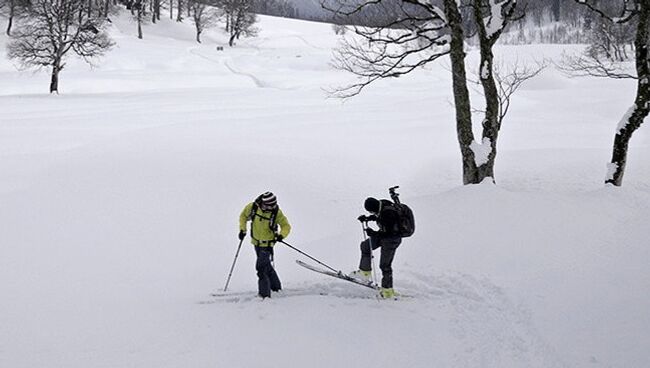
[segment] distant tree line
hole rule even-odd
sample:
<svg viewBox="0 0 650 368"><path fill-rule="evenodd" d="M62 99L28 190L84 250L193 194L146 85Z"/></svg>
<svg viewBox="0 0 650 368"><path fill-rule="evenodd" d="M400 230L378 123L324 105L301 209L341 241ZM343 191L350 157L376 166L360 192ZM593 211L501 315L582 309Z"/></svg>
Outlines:
<svg viewBox="0 0 650 368"><path fill-rule="evenodd" d="M252 8L253 12L261 15L265 15L289 18L300 19L301 15L298 9L297 9L289 2L285 0L254 0L252 3Z"/></svg>

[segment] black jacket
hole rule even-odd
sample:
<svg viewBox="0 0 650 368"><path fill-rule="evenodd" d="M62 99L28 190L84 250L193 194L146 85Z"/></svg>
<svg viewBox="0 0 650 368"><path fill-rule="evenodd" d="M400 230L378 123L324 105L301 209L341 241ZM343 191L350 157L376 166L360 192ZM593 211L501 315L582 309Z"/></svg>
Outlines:
<svg viewBox="0 0 650 368"><path fill-rule="evenodd" d="M399 229L399 215L394 207L392 202L388 200L383 199L380 201L380 205L379 214L374 219L377 223L379 227L379 231L375 234L381 238L386 238L399 237L398 233Z"/></svg>

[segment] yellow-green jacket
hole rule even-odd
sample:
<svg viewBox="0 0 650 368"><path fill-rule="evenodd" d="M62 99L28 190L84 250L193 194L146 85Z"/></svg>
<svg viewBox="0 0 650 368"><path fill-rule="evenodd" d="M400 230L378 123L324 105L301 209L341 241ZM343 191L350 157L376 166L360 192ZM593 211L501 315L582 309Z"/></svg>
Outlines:
<svg viewBox="0 0 650 368"><path fill-rule="evenodd" d="M270 222L272 215L272 211L264 211L258 206L256 213L251 217L251 212L253 208L253 202L246 205L240 215L239 221L240 225L240 230L246 232L247 228L247 222L252 220L250 236L251 234L251 243L256 246L265 247L270 246L272 247L275 243L275 233L270 226ZM279 233L285 239L290 233L291 227L286 217L283 213L281 209L278 208L275 222L281 228Z"/></svg>

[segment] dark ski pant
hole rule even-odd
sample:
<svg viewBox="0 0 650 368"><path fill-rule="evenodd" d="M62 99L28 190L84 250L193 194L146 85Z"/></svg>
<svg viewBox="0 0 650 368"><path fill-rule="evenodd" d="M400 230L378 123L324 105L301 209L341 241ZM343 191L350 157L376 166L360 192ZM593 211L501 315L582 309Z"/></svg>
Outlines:
<svg viewBox="0 0 650 368"><path fill-rule="evenodd" d="M258 279L258 292L261 297L270 297L272 291L277 291L281 290L281 282L272 264L273 254L273 247L263 247L255 246L255 250L257 255L256 267Z"/></svg>
<svg viewBox="0 0 650 368"><path fill-rule="evenodd" d="M401 243L401 238L398 237L384 238L373 236L361 242L360 246L361 250L361 257L359 269L365 271L371 271L371 244L373 250L381 247L381 251L379 267L382 272L381 288L393 288L393 278L392 263L397 249Z"/></svg>

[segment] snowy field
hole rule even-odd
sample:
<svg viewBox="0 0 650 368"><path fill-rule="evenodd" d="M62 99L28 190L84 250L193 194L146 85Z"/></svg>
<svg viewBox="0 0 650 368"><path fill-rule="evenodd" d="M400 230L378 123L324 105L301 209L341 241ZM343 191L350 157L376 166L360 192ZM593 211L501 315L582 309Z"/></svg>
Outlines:
<svg viewBox="0 0 650 368"><path fill-rule="evenodd" d="M329 67L330 55L337 41L329 25L263 18L260 37L241 41L235 49L215 50L227 39L217 31L206 34L202 45L195 44L192 25L168 22L145 28L145 40L135 38L135 26L125 18L116 20L111 32L118 46L93 68L72 59L61 75L60 96L47 95L49 73L18 72L3 54L0 58L0 368L213 367L376 367L650 367L650 229L650 128L642 126L632 141L624 188L603 186L616 124L632 102L634 85L631 81L568 79L552 68L522 87L502 128L496 171L498 185L462 186L460 156L456 138L448 61L442 61L409 76L377 83L359 97L345 102L326 98L323 88L345 84L352 77ZM388 196L387 187L401 184L402 199L414 209L418 226L415 236L404 241L394 262L396 290L413 297L379 302L369 290L307 271L294 263L301 255L278 245L275 262L286 291L269 301L255 299L254 251L245 243L229 288L238 296L217 299L209 294L223 288L237 245L237 219L242 207L262 191L274 190L294 229L287 242L347 272L357 268L361 227L356 220L366 196ZM499 47L499 57L528 61L545 56L557 60L563 49L557 46ZM475 51L468 58L476 66ZM8 42L2 34L0 49Z"/></svg>

